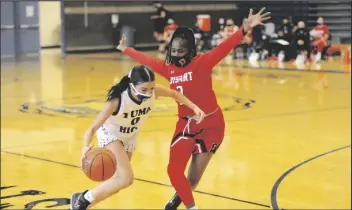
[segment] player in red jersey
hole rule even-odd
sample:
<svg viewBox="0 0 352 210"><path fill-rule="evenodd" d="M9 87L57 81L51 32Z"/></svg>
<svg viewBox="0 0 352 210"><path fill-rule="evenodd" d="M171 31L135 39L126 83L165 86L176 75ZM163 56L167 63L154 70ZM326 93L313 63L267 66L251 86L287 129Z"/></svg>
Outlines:
<svg viewBox="0 0 352 210"><path fill-rule="evenodd" d="M168 168L168 174L171 182L176 191L175 196L166 204L165 209L176 209L180 204L182 200L187 209L197 209L192 193L202 176L211 158L221 143L224 137L225 124L222 112L217 102L215 94L212 88L212 82L211 75L213 67L218 63L233 49L235 45L239 44L245 33L255 26L263 24L262 21L270 18L270 13L263 14L264 8L258 14L252 14L253 10L251 9L248 17L243 21L243 25L236 33L212 50L201 55L197 55L194 35L191 29L183 27L179 27L174 33L170 42L171 46L168 50L165 60L155 59L147 54L137 51L132 48L125 46L126 36L122 37L118 49L122 51L127 55L141 63L148 66L164 77L169 80L171 89L178 90L200 107L207 114L202 123L196 124L192 116L192 110L178 103L178 112L179 118L171 144ZM185 169L191 156L192 158L187 179L184 174Z"/></svg>
<svg viewBox="0 0 352 210"><path fill-rule="evenodd" d="M319 17L317 21L318 25L313 28L315 29L311 30L310 35L314 37L315 39L312 45L317 47L317 53L315 56L314 60L315 62L319 62L321 59L323 48L328 45L329 32L329 28L325 25L324 26L324 21L323 17Z"/></svg>

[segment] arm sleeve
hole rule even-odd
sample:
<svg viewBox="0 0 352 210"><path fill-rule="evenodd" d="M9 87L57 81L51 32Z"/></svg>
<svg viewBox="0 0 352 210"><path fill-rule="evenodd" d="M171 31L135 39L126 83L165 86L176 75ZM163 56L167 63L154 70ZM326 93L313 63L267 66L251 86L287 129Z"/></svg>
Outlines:
<svg viewBox="0 0 352 210"><path fill-rule="evenodd" d="M129 47L125 49L124 53L128 56L140 63L147 66L157 73L164 77L164 78L169 79L168 76L168 74L166 66L163 60L157 59L145 53L140 52L132 48Z"/></svg>
<svg viewBox="0 0 352 210"><path fill-rule="evenodd" d="M244 35L243 29L242 26L239 30L230 37L223 42L215 48L207 53L203 54L201 62L202 64L207 66L207 69L211 69L225 57L235 46L239 44L242 39Z"/></svg>

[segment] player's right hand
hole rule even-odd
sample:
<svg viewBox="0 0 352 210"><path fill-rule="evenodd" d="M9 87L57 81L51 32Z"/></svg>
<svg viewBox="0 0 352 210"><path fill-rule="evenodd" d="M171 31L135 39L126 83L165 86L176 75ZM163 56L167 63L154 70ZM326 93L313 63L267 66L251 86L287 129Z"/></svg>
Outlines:
<svg viewBox="0 0 352 210"><path fill-rule="evenodd" d="M118 44L117 49L123 52L127 47L125 44L125 43L127 39L125 35L126 34L123 34L120 41L119 42L119 46Z"/></svg>
<svg viewBox="0 0 352 210"><path fill-rule="evenodd" d="M83 166L83 161L87 154L94 146L95 145L91 145L91 146L84 147L82 150L81 155L81 169Z"/></svg>
<svg viewBox="0 0 352 210"><path fill-rule="evenodd" d="M197 124L201 123L203 120L205 116L205 113L198 107L194 108L193 110L195 114L195 119L197 122Z"/></svg>

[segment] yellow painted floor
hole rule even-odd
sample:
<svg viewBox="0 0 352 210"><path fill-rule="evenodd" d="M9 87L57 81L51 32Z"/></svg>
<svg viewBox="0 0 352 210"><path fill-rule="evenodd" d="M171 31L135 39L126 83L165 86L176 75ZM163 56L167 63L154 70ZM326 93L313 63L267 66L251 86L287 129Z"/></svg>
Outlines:
<svg viewBox="0 0 352 210"><path fill-rule="evenodd" d="M259 68L246 68L249 64L245 61L236 61L226 59L214 69L213 81L218 100L224 111L226 122L226 133L224 141L211 163L194 195L199 208L214 209L330 209L351 209L351 76L344 73L345 69L341 59L337 59L326 61L320 66L305 67L304 70L288 70L296 67L290 63L280 67L275 63L258 62ZM59 50L44 50L40 62L28 62L16 63L2 62L1 67L1 208L12 209L34 208L68 209L68 203L71 193L94 187L96 183L90 181L79 168L83 132L90 125L96 114L102 107L108 89L133 67L136 63L117 53L107 54L69 55L64 63L60 57ZM168 159L168 151L176 120L176 103L168 99L160 99L148 122L142 129L132 161L136 179L131 187L97 205L95 209L161 209L174 192L169 182L166 171ZM168 85L164 79L157 77L158 83Z"/></svg>

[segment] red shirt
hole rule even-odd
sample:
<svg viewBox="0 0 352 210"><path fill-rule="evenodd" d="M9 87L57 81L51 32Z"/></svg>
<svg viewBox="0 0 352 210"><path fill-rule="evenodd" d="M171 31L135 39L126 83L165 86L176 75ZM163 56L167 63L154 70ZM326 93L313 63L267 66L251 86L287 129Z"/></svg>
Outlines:
<svg viewBox="0 0 352 210"><path fill-rule="evenodd" d="M140 63L149 67L154 71L166 78L170 83L170 88L181 92L190 100L199 107L206 113L210 113L218 108L217 100L212 87L212 80L211 75L213 67L218 63L239 43L243 37L242 27L239 30L211 51L197 56L192 59L192 62L185 67L179 68L172 64L168 65L162 60L154 58L147 54L140 52L128 47L124 52L124 53ZM194 115L194 111L185 106L178 104L178 113L180 117L189 116Z"/></svg>
<svg viewBox="0 0 352 210"><path fill-rule="evenodd" d="M175 31L178 27L178 25L176 24L171 24L166 26L165 25L164 31L167 32L169 38L170 37L171 37Z"/></svg>
<svg viewBox="0 0 352 210"><path fill-rule="evenodd" d="M316 38L322 38L325 36L323 35L328 35L329 31L328 27L325 25L318 25L314 27L314 30L318 32L318 36L317 34Z"/></svg>

